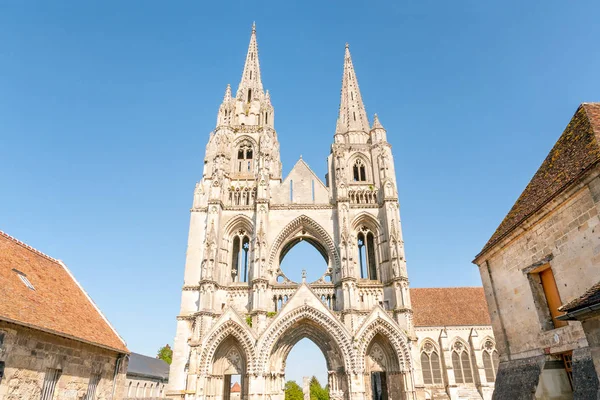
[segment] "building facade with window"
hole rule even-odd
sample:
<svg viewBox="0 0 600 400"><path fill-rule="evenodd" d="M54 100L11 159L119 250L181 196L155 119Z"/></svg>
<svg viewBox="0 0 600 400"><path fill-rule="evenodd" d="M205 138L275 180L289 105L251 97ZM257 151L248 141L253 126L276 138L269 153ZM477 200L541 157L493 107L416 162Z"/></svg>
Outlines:
<svg viewBox="0 0 600 400"><path fill-rule="evenodd" d="M560 305L579 296L600 278L600 219L600 103L584 103L577 110L569 124L508 214L475 260L481 275L500 357L500 365L496 386L495 399L530 399L533 392L538 399L597 399L598 382L588 341L579 321L563 321Z"/></svg>
<svg viewBox="0 0 600 400"><path fill-rule="evenodd" d="M165 389L168 382L169 370L169 365L163 360L136 353L131 353L128 364L126 376L126 390L124 396L125 400L135 400L133 399L148 400L161 399L165 398Z"/></svg>
<svg viewBox="0 0 600 400"><path fill-rule="evenodd" d="M467 287L457 288L411 288L410 292L414 315L415 334L417 339L412 351L418 373L416 377L417 387L423 390L423 399L491 399L499 363L499 357L484 294L483 288Z"/></svg>
<svg viewBox="0 0 600 400"><path fill-rule="evenodd" d="M122 399L127 365L126 356L129 352L126 345L62 262L46 255L16 239L0 231L0 400L56 400L79 399L89 400L112 399Z"/></svg>
<svg viewBox="0 0 600 400"><path fill-rule="evenodd" d="M228 84L217 116L216 127L208 136L202 178L194 190L181 302L167 396L176 399L230 399L233 376L240 379L240 398L284 400L286 359L294 344L307 337L322 350L327 364L329 393L332 400L425 400L428 384L422 382L419 351L406 267L393 156L386 132L376 115L369 123L348 46L344 50L341 98L324 181L319 178L300 157L287 176L283 177L271 95L263 87L259 64L256 32L253 28L242 76L234 97ZM465 393L481 398L479 373L481 344L469 336L473 327L458 326L449 333L454 352L445 351L446 341L438 352L424 354L434 360L436 354L450 358L442 360L444 380L435 388L453 400ZM315 281L292 281L280 265L290 250L300 242L308 242L323 256L326 266ZM438 343L442 326L436 324L426 336ZM452 374L454 367L461 368L460 379ZM457 353L458 363L451 358Z"/></svg>

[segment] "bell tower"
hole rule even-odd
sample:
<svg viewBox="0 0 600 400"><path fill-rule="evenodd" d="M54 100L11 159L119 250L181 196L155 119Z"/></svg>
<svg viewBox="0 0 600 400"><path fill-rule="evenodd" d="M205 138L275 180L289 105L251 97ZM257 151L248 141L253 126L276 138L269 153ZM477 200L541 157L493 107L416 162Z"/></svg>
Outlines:
<svg viewBox="0 0 600 400"><path fill-rule="evenodd" d="M386 140L387 134L376 113L370 128L348 45L346 43L340 105L331 153L328 159L332 195L337 211L338 237L341 259L340 283L342 289L338 296L343 300L343 308L349 312L359 309L356 293L359 286L369 281L383 284L383 297L380 301L385 308L392 311L400 324L407 328L411 326L411 315L407 273L400 221L398 199L393 157L390 144ZM376 218L361 218L370 215Z"/></svg>

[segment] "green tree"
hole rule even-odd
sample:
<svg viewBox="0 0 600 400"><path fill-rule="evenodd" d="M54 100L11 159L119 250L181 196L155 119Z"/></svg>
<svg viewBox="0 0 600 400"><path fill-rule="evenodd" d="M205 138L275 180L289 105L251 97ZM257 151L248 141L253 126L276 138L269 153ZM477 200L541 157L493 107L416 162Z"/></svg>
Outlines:
<svg viewBox="0 0 600 400"><path fill-rule="evenodd" d="M303 392L301 387L294 381L287 381L285 385L285 400L303 400Z"/></svg>
<svg viewBox="0 0 600 400"><path fill-rule="evenodd" d="M169 366L172 362L172 358L173 352L170 346L168 344L159 349L159 350L156 358L165 361Z"/></svg>
<svg viewBox="0 0 600 400"><path fill-rule="evenodd" d="M327 387L322 387L320 383L314 375L311 379L310 384L310 396L311 400L329 400L329 392Z"/></svg>

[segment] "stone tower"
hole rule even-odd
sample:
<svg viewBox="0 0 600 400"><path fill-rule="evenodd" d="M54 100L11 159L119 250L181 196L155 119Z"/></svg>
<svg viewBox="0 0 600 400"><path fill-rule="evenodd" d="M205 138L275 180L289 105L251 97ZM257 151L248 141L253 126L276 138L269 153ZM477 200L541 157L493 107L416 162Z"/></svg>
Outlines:
<svg viewBox="0 0 600 400"><path fill-rule="evenodd" d="M283 399L285 361L293 345L303 338L309 338L323 351L329 373L328 382L332 399L415 399L413 368L410 349L414 336L392 151L384 129L376 114L370 127L348 46L345 51L340 105L325 182L321 181L301 158L283 180L273 108L268 90L264 91L261 77L255 26L253 27L242 76L234 98L229 84L218 112L216 127L208 139L202 179L194 189L181 307L178 320L168 395L173 398L229 400L232 375L241 375L241 399ZM307 241L323 255L328 267L316 282L292 282L279 267L288 250L301 241Z"/></svg>

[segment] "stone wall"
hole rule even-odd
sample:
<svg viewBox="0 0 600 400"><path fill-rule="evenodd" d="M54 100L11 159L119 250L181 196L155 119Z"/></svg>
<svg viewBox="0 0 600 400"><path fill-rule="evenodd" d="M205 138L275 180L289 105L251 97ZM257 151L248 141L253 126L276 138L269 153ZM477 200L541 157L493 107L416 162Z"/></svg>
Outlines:
<svg viewBox="0 0 600 400"><path fill-rule="evenodd" d="M0 383L0 400L27 400L40 398L46 370L49 368L58 369L62 371L55 389L53 400L80 400L85 398L91 376L99 374L100 378L96 391L96 400L112 400L115 366L119 355L115 352L7 322L0 321L0 335L4 334L3 342L0 346L0 361L5 363L4 376ZM124 357L120 364L115 387L115 400L122 400L127 362Z"/></svg>
<svg viewBox="0 0 600 400"><path fill-rule="evenodd" d="M136 399L147 400L160 399L164 398L165 389L167 381L165 382L150 378L131 376L127 376L126 380L124 396L124 400L129 400Z"/></svg>
<svg viewBox="0 0 600 400"><path fill-rule="evenodd" d="M536 296L536 284L527 272L538 266L549 264L555 278L560 298L563 303L577 297L590 286L590 277L597 277L600 266L600 180L597 169L585 181L563 193L476 260L481 274L494 331L502 361L494 399L507 399L530 398L529 388L535 392L538 385L538 398L561 398L561 392L571 389L567 379L565 385L550 389L557 397L539 392L548 383L549 387L564 379L553 375L557 369L550 367L563 353L587 348L588 344L580 322L570 321L567 326L555 329L549 317L545 299ZM575 398L588 398L578 395L577 378L574 377ZM574 367L573 374L578 373Z"/></svg>
<svg viewBox="0 0 600 400"><path fill-rule="evenodd" d="M417 343L412 349L412 357L414 361L416 373L415 378L419 399L447 399L451 400L460 399L467 395L474 399L490 400L494 389L494 381L490 381L486 378L483 360L484 345L489 339L495 344L493 332L491 326L449 326L447 327L416 327L415 332L417 339ZM467 344L471 362L474 382L472 384L456 383L451 358L453 345L457 340ZM434 351L440 356L442 380L442 384L424 384L421 361L421 352L427 347L427 343L433 345L427 350Z"/></svg>

